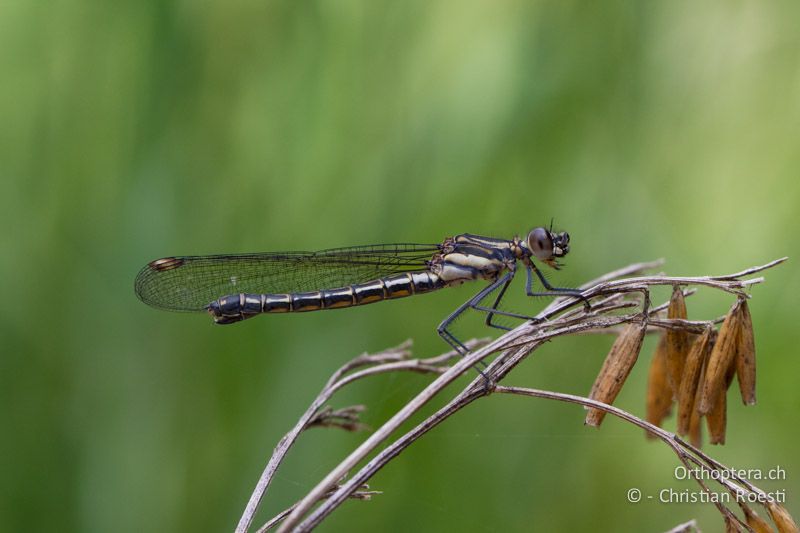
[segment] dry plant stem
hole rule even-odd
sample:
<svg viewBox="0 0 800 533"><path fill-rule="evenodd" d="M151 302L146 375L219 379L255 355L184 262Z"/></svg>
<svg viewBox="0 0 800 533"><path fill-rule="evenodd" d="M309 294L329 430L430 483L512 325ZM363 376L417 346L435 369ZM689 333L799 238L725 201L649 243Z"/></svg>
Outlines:
<svg viewBox="0 0 800 533"><path fill-rule="evenodd" d="M587 284L583 289L584 298L639 292L643 295L643 312L626 315L597 316L595 309L582 313L568 310L582 303L574 298L558 298L536 317L541 321L525 323L486 346L467 355L450 367L375 432L326 476L300 501L281 526L281 531L295 530L305 531L315 526L386 462L424 433L475 399L490 392L482 376L476 379L450 403L373 459L309 514L310 510L324 497L337 482L394 432L404 422L426 403L459 376L490 355L505 350L503 354L492 362L486 372L496 383L518 364L533 349L556 336L612 327L635 320L649 319L649 287L653 285L706 285L744 297L748 297L742 290L751 284L761 282L761 278L742 281L735 278L758 272L782 262L785 258L763 266L749 269L735 275L689 278L651 276L610 281L615 277L637 273L661 263L647 263L629 266ZM719 511L727 516L732 514L724 506ZM690 461L683 453L678 455L682 461ZM702 461L692 458L694 463L705 466ZM670 440L674 449L679 449L674 440ZM599 408L611 406L597 402ZM322 405L315 405L312 414ZM575 397L585 401L592 401L585 398Z"/></svg>
<svg viewBox="0 0 800 533"><path fill-rule="evenodd" d="M277 514L260 528L256 530L256 533L264 533L272 529L276 526L296 507L297 503L293 504L293 505ZM374 495L381 494L381 491L358 490L351 495L351 499L357 499L368 500Z"/></svg>
<svg viewBox="0 0 800 533"><path fill-rule="evenodd" d="M282 525L279 531L287 531L291 528L296 526L298 521L316 504L330 487L345 475L401 425L440 391L464 373L468 371L476 364L495 352L499 347L497 340L484 347L469 353L445 371L377 430L346 458L338 465L303 498ZM340 489L335 495L341 493Z"/></svg>
<svg viewBox="0 0 800 533"><path fill-rule="evenodd" d="M451 401L383 450L352 476L333 494L309 515L307 519L296 527L295 531L305 531L315 527L332 511L348 498L348 493L362 484L360 480L369 479L391 460L398 455L415 441L457 412L487 393L484 378L477 378ZM484 372L497 380L508 372L532 350L541 343L527 348L520 348L494 360Z"/></svg>
<svg viewBox="0 0 800 533"><path fill-rule="evenodd" d="M711 457L705 454L695 446L678 436L674 436L675 440L684 448L694 454L704 462L704 466L707 466L709 470L727 470L731 478L745 490L760 495L763 499L768 496L766 492L754 485L748 479L737 476L735 469L731 470L723 464L717 461Z"/></svg>
<svg viewBox="0 0 800 533"><path fill-rule="evenodd" d="M317 412L307 425L306 428L319 427L329 428L336 427L353 432L362 431L370 428L359 421L360 414L367 408L362 405L355 405L335 410L329 405Z"/></svg>
<svg viewBox="0 0 800 533"><path fill-rule="evenodd" d="M715 324L724 321L724 315L710 321L693 321L677 319L668 319L663 317L661 312L668 308L668 301L656 306L650 306L647 333L659 332L668 328L682 328L694 333L702 331L707 324ZM623 295L615 294L592 302L592 311L594 315L611 311L632 308L639 308L639 302L620 301ZM607 327L597 331L590 331L579 333L594 335L600 333L618 336L622 330L622 326L617 327ZM697 293L696 289L687 289L682 292L686 298ZM568 311L561 316L564 317L573 311Z"/></svg>
<svg viewBox="0 0 800 533"><path fill-rule="evenodd" d="M618 417L643 429L650 434L666 443L676 454L679 459L688 470L693 468L690 463L706 471L717 470L731 471L728 467L714 460L697 448L687 443L674 434L663 429L619 408L587 398L569 394L543 390L497 385L493 392L521 395L548 399L577 404L598 409ZM722 504L716 503L717 507L722 513L748 529L745 525ZM726 479L719 479L719 483L729 490L736 492L741 491L741 488ZM707 493L711 491L702 479L696 476L696 480Z"/></svg>
<svg viewBox="0 0 800 533"><path fill-rule="evenodd" d="M476 380L452 401L384 450L351 478L316 510L297 529L302 531L317 525L340 503L347 498L346 494L351 487L357 488L413 442L464 407L476 399L484 395L480 381ZM720 470L731 471L726 466L716 461L670 432L647 422L634 415L616 407L583 397L550 391L516 387L496 386L494 392L521 395L573 403L602 410L629 422L644 429L670 446L687 469L696 467L706 470ZM511 359L499 373L506 373L526 354L520 349L517 353L509 355ZM736 492L743 489L722 478L720 481L728 490ZM764 495L763 491L742 480L745 487L749 490ZM720 512L739 522L724 506L718 505ZM711 491L702 479L696 480L704 490Z"/></svg>
<svg viewBox="0 0 800 533"><path fill-rule="evenodd" d="M325 386L296 424L278 443L250 498L236 529L236 533L243 533L249 530L260 503L276 472L289 450L301 433L315 417L318 412L334 393L349 383L372 375L400 370L439 373L443 372L447 367L438 366L457 356L454 350L435 357L421 360L409 359L411 342L409 340L397 346L376 354L364 354L348 362L337 370L328 381ZM486 341L480 340L473 340L466 343L472 348ZM344 376L348 372L367 365L375 365L351 374Z"/></svg>
<svg viewBox="0 0 800 533"><path fill-rule="evenodd" d="M278 468L289 449L301 433L338 387L334 388L339 378L349 370L365 364L366 355L362 355L347 363L338 369L328 381L322 391L312 403L296 424L278 443L250 498L236 529L236 533L243 533L248 531L261 500L266 492ZM385 351L378 355L383 355L385 360L395 360L408 352L411 343L407 341L405 343Z"/></svg>
<svg viewBox="0 0 800 533"><path fill-rule="evenodd" d="M664 533L682 533L699 532L696 520L693 519L687 522L680 524Z"/></svg>

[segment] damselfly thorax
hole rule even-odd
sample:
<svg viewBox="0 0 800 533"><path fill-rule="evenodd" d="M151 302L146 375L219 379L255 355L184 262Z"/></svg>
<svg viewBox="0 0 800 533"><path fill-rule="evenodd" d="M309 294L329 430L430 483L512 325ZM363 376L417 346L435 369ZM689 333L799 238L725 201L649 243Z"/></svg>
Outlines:
<svg viewBox="0 0 800 533"><path fill-rule="evenodd" d="M445 319L438 327L439 334L456 349L464 351L464 345L446 329L468 307L487 313L486 323L490 326L507 329L491 322L494 315L530 318L524 315L502 311L497 308L519 265L527 270L526 292L530 295L579 295L578 291L550 286L533 261L538 260L553 268L558 268L557 260L569 252L569 236L566 232L556 233L539 226L524 238L500 239L467 234L445 239L441 244L386 244L333 249L316 252L288 252L223 255L169 257L152 261L138 273L134 289L142 301L157 308L180 311L207 311L217 324L232 324L260 314L314 311L349 307L426 293L475 280L487 280L489 284ZM532 292L533 274L537 276L545 290L541 292ZM484 305L484 301L496 290L497 295L492 304Z"/></svg>

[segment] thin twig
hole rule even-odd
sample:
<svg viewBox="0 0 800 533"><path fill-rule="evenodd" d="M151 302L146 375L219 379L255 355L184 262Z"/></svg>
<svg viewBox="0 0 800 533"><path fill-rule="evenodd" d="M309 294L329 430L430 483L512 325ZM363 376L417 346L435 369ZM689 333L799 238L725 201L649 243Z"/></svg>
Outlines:
<svg viewBox="0 0 800 533"><path fill-rule="evenodd" d="M291 447L296 441L302 431L307 428L317 413L336 391L348 384L363 378L378 374L403 370L417 372L442 373L446 367L440 366L459 355L453 350L438 356L426 359L410 359L411 353L409 349L413 341L407 340L397 346L375 354L363 354L344 364L334 373L320 393L314 400L292 429L280 440L261 475L236 528L236 533L246 533L251 526L261 501L266 493L277 470ZM474 348L487 343L487 339L467 341L468 348ZM346 373L365 366L368 368L349 374Z"/></svg>
<svg viewBox="0 0 800 533"><path fill-rule="evenodd" d="M429 401L440 391L493 352L498 348L498 342L494 341L488 345L468 354L444 372L379 428L356 449L320 481L299 503L282 525L280 531L285 531L296 526L298 522L336 481L341 478L382 442L404 422Z"/></svg>
<svg viewBox="0 0 800 533"><path fill-rule="evenodd" d="M277 514L256 531L256 533L264 533L272 529L285 519L297 505L296 503ZM382 491L358 490L351 495L350 499L369 500L372 496L382 494Z"/></svg>
<svg viewBox="0 0 800 533"><path fill-rule="evenodd" d="M663 533L684 533L699 532L696 520L693 519L687 522L681 524Z"/></svg>

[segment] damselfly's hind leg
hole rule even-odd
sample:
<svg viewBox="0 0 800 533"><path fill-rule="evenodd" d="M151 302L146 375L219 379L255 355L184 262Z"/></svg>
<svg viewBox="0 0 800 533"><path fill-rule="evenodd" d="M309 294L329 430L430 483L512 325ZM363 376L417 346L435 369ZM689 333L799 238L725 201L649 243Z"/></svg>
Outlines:
<svg viewBox="0 0 800 533"><path fill-rule="evenodd" d="M486 323L488 326L508 331L510 328L493 323L491 319L496 315L505 316L525 320L537 320L536 318L526 315L499 310L497 307L502 299L508 286L513 278L514 272L510 271L480 291L469 300L461 305L442 321L437 328L439 335L449 344L463 355L468 352L464 344L447 329L463 312L470 308L487 313ZM491 307L479 305L486 297L500 287L500 292Z"/></svg>
<svg viewBox="0 0 800 533"><path fill-rule="evenodd" d="M495 312L507 289L513 279L513 274L509 275L507 275L508 279L504 282L500 290L491 307L487 309L477 305L481 302L476 302L476 304L472 307L481 311L485 310L487 313L485 320L485 324L488 326L507 331L512 330L509 327L493 323L491 319L495 316Z"/></svg>
<svg viewBox="0 0 800 533"><path fill-rule="evenodd" d="M510 272L480 291L477 295L461 305L456 309L441 322L437 328L437 332L443 340L456 350L463 358L469 351L465 344L449 331L448 328L464 311L474 306L474 301L480 301L493 291L503 284L507 286L514 274ZM478 365L486 368L486 363L482 361L473 367L484 379L487 389L491 387L491 381Z"/></svg>
<svg viewBox="0 0 800 533"><path fill-rule="evenodd" d="M448 328L463 312L470 308L474 308L477 302L481 301L489 294L501 286L504 286L495 304L496 305L513 277L513 272L509 272L478 292L474 297L461 305L456 309L441 322L437 328L438 334L450 345L463 355L469 351L464 344L451 333ZM497 325L489 324L495 327Z"/></svg>
<svg viewBox="0 0 800 533"><path fill-rule="evenodd" d="M439 335L462 356L466 355L469 351L465 345L447 329L466 309L472 308L480 311L487 312L486 325L500 329L509 330L507 327L492 323L491 318L495 315L507 316L527 320L538 320L535 318L524 315L502 311L497 308L514 276L514 271L509 271L479 292L469 300L461 305L440 323L437 329ZM500 287L500 292L490 308L479 305L481 301ZM491 387L491 380L481 369L475 366L476 371L484 377L487 388ZM479 364L484 367L488 366L482 360Z"/></svg>
<svg viewBox="0 0 800 533"><path fill-rule="evenodd" d="M437 328L437 332L441 338L453 348L462 356L466 355L470 350L456 337L447 329L449 325L465 311L469 306L469 301L461 305L442 321Z"/></svg>

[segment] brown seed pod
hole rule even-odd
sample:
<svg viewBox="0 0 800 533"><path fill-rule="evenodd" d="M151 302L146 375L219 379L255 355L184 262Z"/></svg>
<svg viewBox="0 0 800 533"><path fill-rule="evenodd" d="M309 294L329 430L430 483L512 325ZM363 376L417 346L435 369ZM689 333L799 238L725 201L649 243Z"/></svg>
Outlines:
<svg viewBox="0 0 800 533"><path fill-rule="evenodd" d="M702 447L702 416L695 409L691 415L688 433L689 440L692 445L698 448Z"/></svg>
<svg viewBox="0 0 800 533"><path fill-rule="evenodd" d="M678 329L668 329L665 334L667 345L667 361L668 377L673 396L673 399L677 399L684 366L689 347L688 335L686 331ZM674 285L667 312L667 318L687 319L687 312L684 297L680 286Z"/></svg>
<svg viewBox="0 0 800 533"><path fill-rule="evenodd" d="M613 403L636 361L640 352L647 326L643 321L626 325L612 346L591 389L590 398L609 404ZM605 415L604 411L590 407L585 419L585 424L599 427Z"/></svg>
<svg viewBox="0 0 800 533"><path fill-rule="evenodd" d="M729 373L739 346L739 302L737 301L732 307L724 320L709 358L702 386L701 401L699 407L699 413L706 415L714 408L714 403L727 389Z"/></svg>
<svg viewBox="0 0 800 533"><path fill-rule="evenodd" d="M725 533L740 533L740 529L738 525L728 514L724 515L725 529Z"/></svg>
<svg viewBox="0 0 800 533"><path fill-rule="evenodd" d="M663 420L669 415L672 404L672 392L669 386L668 381L666 365L666 336L662 334L652 357L648 375L646 403L646 420L651 423L660 427ZM655 438L651 433L645 432L647 438Z"/></svg>
<svg viewBox="0 0 800 533"><path fill-rule="evenodd" d="M756 359L754 339L752 321L748 305L747 300L742 300L740 307L739 324L740 338L739 347L735 359L735 366L742 400L745 405L754 405L756 402Z"/></svg>
<svg viewBox="0 0 800 533"><path fill-rule="evenodd" d="M708 341L708 345L704 353L694 399L693 407L691 411L690 422L688 432L689 440L695 447L700 448L702 444L702 421L703 415L700 414L699 409L702 393L702 385L704 382L706 369L710 355L716 340L715 332L712 331L712 334Z"/></svg>
<svg viewBox="0 0 800 533"><path fill-rule="evenodd" d="M765 506L772 520L775 524L779 533L799 533L800 529L792 517L784 507L774 502L767 502Z"/></svg>
<svg viewBox="0 0 800 533"><path fill-rule="evenodd" d="M705 415L709 433L709 440L710 444L724 444L725 440L727 420L727 389L722 389L719 395L713 403L713 408Z"/></svg>
<svg viewBox="0 0 800 533"><path fill-rule="evenodd" d="M740 504L740 506L744 512L747 525L756 533L772 533L772 528L766 520L762 518L753 510L749 506Z"/></svg>
<svg viewBox="0 0 800 533"><path fill-rule="evenodd" d="M692 344L685 362L683 375L681 379L678 397L678 411L677 432L682 435L686 435L689 431L692 414L694 410L696 396L700 375L704 362L710 353L713 328L709 326Z"/></svg>

